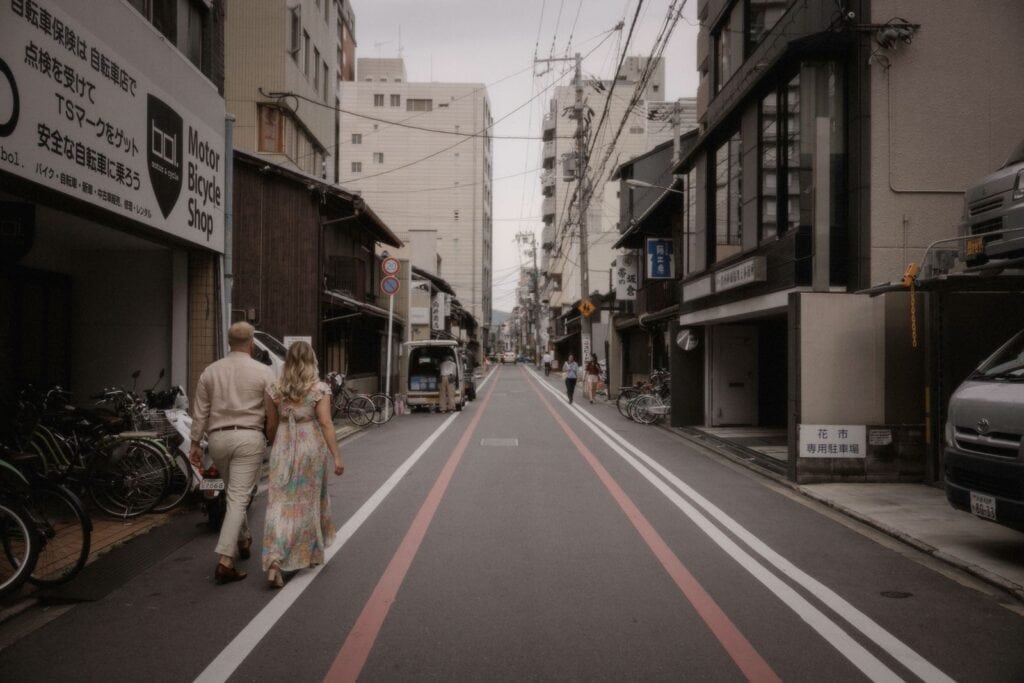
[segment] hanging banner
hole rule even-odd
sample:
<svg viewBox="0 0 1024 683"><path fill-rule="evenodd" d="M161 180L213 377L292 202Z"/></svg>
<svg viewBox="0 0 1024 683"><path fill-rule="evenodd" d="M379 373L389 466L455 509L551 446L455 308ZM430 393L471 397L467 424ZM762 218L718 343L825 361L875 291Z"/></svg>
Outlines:
<svg viewBox="0 0 1024 683"><path fill-rule="evenodd" d="M646 238L647 279L653 280L658 279L675 279L673 252L673 239L653 238Z"/></svg>
<svg viewBox="0 0 1024 683"><path fill-rule="evenodd" d="M443 292L439 292L434 295L431 304L431 329L441 331L445 328L444 322L445 320L444 312L445 308L445 300L446 296Z"/></svg>
<svg viewBox="0 0 1024 683"><path fill-rule="evenodd" d="M636 300L637 278L637 258L634 250L617 255L614 269L616 299L620 301L632 301Z"/></svg>
<svg viewBox="0 0 1024 683"><path fill-rule="evenodd" d="M224 104L214 87L178 51L157 70L141 71L139 65L152 61L153 53L169 49L146 22L122 3L111 3L82 14L84 25L55 2L44 0L11 0L0 3L0 170L210 249L224 251ZM118 42L116 51L89 29L90 25L110 37L111 22L132 39ZM169 95L159 84L181 92L180 83L188 83L196 97L183 102Z"/></svg>

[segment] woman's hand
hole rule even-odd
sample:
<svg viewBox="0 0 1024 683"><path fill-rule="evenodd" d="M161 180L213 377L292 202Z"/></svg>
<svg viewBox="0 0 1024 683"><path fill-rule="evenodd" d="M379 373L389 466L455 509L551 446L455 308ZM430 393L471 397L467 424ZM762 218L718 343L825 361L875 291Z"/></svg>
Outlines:
<svg viewBox="0 0 1024 683"><path fill-rule="evenodd" d="M335 464L334 473L340 477L343 473L345 469L340 460L335 460Z"/></svg>

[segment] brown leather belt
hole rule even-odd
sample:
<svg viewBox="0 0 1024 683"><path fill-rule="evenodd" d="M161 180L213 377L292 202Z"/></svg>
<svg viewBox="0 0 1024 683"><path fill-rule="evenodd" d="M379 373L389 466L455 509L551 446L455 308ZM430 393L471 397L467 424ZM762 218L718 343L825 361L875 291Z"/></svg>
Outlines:
<svg viewBox="0 0 1024 683"><path fill-rule="evenodd" d="M207 434L211 434L215 432L226 431L244 430L248 430L263 431L263 427L250 426L232 425L230 426L220 427L212 429L207 430Z"/></svg>

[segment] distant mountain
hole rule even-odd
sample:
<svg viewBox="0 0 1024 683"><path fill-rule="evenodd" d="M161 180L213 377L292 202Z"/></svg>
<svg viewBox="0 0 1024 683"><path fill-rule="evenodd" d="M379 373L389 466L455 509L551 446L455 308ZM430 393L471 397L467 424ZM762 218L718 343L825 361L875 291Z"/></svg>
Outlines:
<svg viewBox="0 0 1024 683"><path fill-rule="evenodd" d="M511 315L511 313L506 311L501 311L496 309L492 309L492 327L496 327L504 323Z"/></svg>

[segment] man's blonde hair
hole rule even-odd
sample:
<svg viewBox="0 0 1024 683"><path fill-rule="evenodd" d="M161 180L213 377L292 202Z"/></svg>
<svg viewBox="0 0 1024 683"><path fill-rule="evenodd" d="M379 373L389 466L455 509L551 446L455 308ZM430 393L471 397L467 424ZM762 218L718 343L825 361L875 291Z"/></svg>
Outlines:
<svg viewBox="0 0 1024 683"><path fill-rule="evenodd" d="M249 322L240 321L232 324L228 330L228 341L229 347L234 348L241 346L253 339L255 329Z"/></svg>

